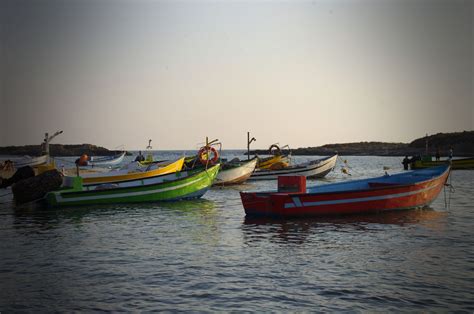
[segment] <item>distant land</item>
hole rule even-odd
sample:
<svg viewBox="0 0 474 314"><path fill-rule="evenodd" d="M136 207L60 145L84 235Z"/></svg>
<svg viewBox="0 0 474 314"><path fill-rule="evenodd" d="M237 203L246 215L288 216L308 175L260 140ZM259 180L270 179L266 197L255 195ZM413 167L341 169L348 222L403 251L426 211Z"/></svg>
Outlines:
<svg viewBox="0 0 474 314"><path fill-rule="evenodd" d="M440 133L416 139L410 143L363 142L332 144L327 144L322 146L292 149L292 155L330 155L336 152L341 155L351 156L406 156L421 155L425 154L426 141L428 141L428 152L433 155L436 153L436 149L439 149L441 156L448 156L450 147L452 147L454 152L454 156L463 156L467 157L474 156L474 131L463 131L465 132L444 133ZM268 150L254 150L249 153L261 155L268 154Z"/></svg>
<svg viewBox="0 0 474 314"><path fill-rule="evenodd" d="M404 156L421 155L425 153L425 144L428 139L429 153L434 155L438 146L441 156L448 156L449 148L453 146L454 156L474 156L474 131L463 131L465 132L445 133L440 133L416 139L410 143L363 142L334 144L328 144L321 146L292 149L292 155L330 155L337 151L339 155L368 156ZM60 144L50 144L50 152L52 156L79 156L84 153L93 156L111 156L120 152L116 150L109 150L106 148L89 144L64 145ZM16 146L0 147L0 155L25 155L36 156L40 155L41 151L40 145L27 145L25 146ZM268 154L268 150L254 150L249 153L263 155Z"/></svg>
<svg viewBox="0 0 474 314"><path fill-rule="evenodd" d="M98 146L89 144L78 144L70 145L54 144L50 144L50 156L79 156L85 153L90 156L109 156L114 155L120 152L116 150L109 150L103 147ZM25 146L14 146L0 147L0 155L22 155L39 156L41 153L41 145L27 145Z"/></svg>

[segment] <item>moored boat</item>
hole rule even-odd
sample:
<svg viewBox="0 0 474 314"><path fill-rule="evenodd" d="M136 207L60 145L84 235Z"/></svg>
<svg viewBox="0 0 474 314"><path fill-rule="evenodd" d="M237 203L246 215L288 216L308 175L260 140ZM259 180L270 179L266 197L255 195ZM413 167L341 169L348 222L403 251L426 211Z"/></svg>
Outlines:
<svg viewBox="0 0 474 314"><path fill-rule="evenodd" d="M165 164L158 164L156 169L149 170L147 171L143 171L136 167L119 170L114 170L107 172L92 173L80 175L83 177L83 185L94 185L108 183L113 183L144 179L174 172L181 171L184 161L184 157L173 162Z"/></svg>
<svg viewBox="0 0 474 314"><path fill-rule="evenodd" d="M80 162L79 166L112 166L120 164L123 160L126 154L125 150L124 152L121 153L117 155L112 156L96 157L92 156L87 158L87 160L83 160L83 158L81 155Z"/></svg>
<svg viewBox="0 0 474 314"><path fill-rule="evenodd" d="M246 161L230 162L223 164L215 180L214 185L224 185L239 184L245 182L251 175L255 169L257 162L257 158L253 158L253 159Z"/></svg>
<svg viewBox="0 0 474 314"><path fill-rule="evenodd" d="M111 184L99 185L94 190L85 189L82 185L80 176L74 179L80 182L74 182L73 187L69 189L50 192L46 195L46 202L51 206L70 206L100 204L133 203L144 202L174 201L188 199L193 199L201 197L209 188L212 184L219 170L220 163L207 169L202 169L187 171L173 173L161 176L156 182L129 186L122 185L118 187Z"/></svg>
<svg viewBox="0 0 474 314"><path fill-rule="evenodd" d="M416 160L411 163L411 169L421 169L425 168L434 167L451 163L451 170L474 170L474 158L461 158L459 159L453 159L449 160L449 159L437 161L431 160Z"/></svg>
<svg viewBox="0 0 474 314"><path fill-rule="evenodd" d="M384 211L417 208L427 206L437 197L444 186L451 170L449 164L438 167L411 171L393 175L386 175L381 177L322 185L318 185L306 189L305 180L290 187L291 191L285 190L285 185L281 184L278 191L260 192L240 192L246 215L253 216L298 217L336 215L379 212ZM298 178L305 179L300 177L282 177L278 180Z"/></svg>
<svg viewBox="0 0 474 314"><path fill-rule="evenodd" d="M326 176L335 166L337 159L337 154L329 157L300 164L281 169L274 170L270 169L258 169L250 176L249 180L276 180L280 176L288 176L297 175L304 176L308 178L320 178Z"/></svg>
<svg viewBox="0 0 474 314"><path fill-rule="evenodd" d="M8 161L12 162L13 166L17 169L26 166L30 166L32 167L42 165L47 163L49 159L49 155L41 155L43 156L34 157L28 156L18 157L14 157Z"/></svg>

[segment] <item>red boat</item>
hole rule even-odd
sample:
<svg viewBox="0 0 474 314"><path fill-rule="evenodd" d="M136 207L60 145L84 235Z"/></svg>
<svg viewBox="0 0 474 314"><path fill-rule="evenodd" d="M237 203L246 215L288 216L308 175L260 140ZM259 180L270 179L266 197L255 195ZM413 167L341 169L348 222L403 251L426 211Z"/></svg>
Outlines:
<svg viewBox="0 0 474 314"><path fill-rule="evenodd" d="M411 171L393 175L387 175L380 177L323 185L319 185L306 189L306 182L304 177L295 176L278 178L278 191L260 192L240 192L246 215L253 216L296 217L338 215L366 213L374 213L383 211L418 208L426 206L436 199L446 182L450 172L450 165Z"/></svg>

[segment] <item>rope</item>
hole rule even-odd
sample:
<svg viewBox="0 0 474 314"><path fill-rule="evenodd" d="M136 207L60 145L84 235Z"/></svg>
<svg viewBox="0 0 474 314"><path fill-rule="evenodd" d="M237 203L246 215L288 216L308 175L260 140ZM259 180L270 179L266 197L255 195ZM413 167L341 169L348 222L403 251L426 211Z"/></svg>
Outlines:
<svg viewBox="0 0 474 314"><path fill-rule="evenodd" d="M337 159L338 158L340 162L341 165L341 163L346 165L346 167L344 165L341 166L341 172L347 175L351 176L353 175L349 173L346 168L347 167L349 169L359 175L361 175L356 171L354 171L354 169L348 165L347 160L342 160L342 157L338 155Z"/></svg>
<svg viewBox="0 0 474 314"><path fill-rule="evenodd" d="M445 205L446 209L449 210L450 206L451 199L453 194L455 193L455 189L453 185L452 184L452 178L450 173L449 179L449 183L445 183L444 185L444 189ZM446 187L449 187L449 194L448 199L446 202Z"/></svg>

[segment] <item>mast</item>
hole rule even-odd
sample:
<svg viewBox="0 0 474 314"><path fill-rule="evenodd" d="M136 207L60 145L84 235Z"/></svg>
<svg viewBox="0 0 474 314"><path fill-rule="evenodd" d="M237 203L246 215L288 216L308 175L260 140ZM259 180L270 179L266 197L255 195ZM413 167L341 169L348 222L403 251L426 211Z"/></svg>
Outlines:
<svg viewBox="0 0 474 314"><path fill-rule="evenodd" d="M54 139L57 136L63 133L62 129L61 131L56 131L53 135L49 136L49 133L45 133L45 136L43 144L44 144L43 151L42 153L48 155L49 157L49 144L53 138Z"/></svg>
<svg viewBox="0 0 474 314"><path fill-rule="evenodd" d="M251 140L250 138L250 132L247 132L247 152L248 160L250 160L250 145L253 141L257 141L256 140L253 136Z"/></svg>

